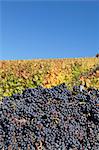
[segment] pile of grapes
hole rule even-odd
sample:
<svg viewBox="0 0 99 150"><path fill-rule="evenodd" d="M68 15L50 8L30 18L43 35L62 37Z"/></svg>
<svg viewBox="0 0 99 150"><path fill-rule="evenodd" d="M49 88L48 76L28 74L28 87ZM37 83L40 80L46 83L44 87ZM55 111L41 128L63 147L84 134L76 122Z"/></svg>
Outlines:
<svg viewBox="0 0 99 150"><path fill-rule="evenodd" d="M11 97L5 97L0 104L0 150L99 150L99 90L94 89L84 90L80 91L80 88L76 86L70 92L64 83L49 89L39 86L33 89L29 88L24 90L22 94L15 94Z"/></svg>

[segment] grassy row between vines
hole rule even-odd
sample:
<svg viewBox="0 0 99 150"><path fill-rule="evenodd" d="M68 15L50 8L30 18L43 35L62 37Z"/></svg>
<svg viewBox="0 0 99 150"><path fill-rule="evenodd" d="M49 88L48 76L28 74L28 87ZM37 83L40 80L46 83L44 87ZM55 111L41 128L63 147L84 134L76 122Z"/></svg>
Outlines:
<svg viewBox="0 0 99 150"><path fill-rule="evenodd" d="M86 82L88 87L92 87L99 88L99 70L97 70L94 73L90 74L99 64L99 58L65 58L63 59L44 59L24 60L11 60L7 61L3 60L0 61L0 99L5 96L10 96L13 94L17 93L21 93L24 89L29 87L31 88L41 85L48 88L62 83L65 82L68 87L71 88L75 85L79 85L81 81L80 79L81 75L84 77L83 82Z"/></svg>

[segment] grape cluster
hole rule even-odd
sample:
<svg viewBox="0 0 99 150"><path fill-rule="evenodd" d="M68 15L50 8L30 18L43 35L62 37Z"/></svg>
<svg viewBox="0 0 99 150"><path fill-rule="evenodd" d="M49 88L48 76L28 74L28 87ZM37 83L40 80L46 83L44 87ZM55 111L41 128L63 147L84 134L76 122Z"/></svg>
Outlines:
<svg viewBox="0 0 99 150"><path fill-rule="evenodd" d="M57 86L53 87L49 89L39 86L36 88L29 88L24 90L22 94L15 94L11 97L5 97L0 104L0 150L99 150L99 90L95 89L84 90L80 91L80 88L75 86L71 91L67 89L66 85L64 83Z"/></svg>

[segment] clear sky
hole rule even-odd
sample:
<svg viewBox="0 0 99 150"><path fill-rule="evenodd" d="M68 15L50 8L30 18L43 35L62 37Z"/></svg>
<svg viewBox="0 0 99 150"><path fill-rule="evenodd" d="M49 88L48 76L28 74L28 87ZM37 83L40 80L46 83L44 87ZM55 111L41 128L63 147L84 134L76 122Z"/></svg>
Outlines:
<svg viewBox="0 0 99 150"><path fill-rule="evenodd" d="M8 1L1 0L0 3L0 55L0 59L23 59L46 58L55 58L78 57L93 57L98 52L99 48L99 0L87 1L74 1L76 0L70 1L60 1L58 0L52 1L45 0L47 1L29 1L25 0L19 1L12 1L14 2Z"/></svg>

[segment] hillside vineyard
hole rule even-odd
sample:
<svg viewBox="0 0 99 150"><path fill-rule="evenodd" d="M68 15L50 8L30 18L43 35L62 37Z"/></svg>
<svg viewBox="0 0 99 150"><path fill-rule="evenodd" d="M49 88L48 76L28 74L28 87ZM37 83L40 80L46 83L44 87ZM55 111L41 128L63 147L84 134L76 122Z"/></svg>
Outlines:
<svg viewBox="0 0 99 150"><path fill-rule="evenodd" d="M93 58L95 57L91 58L74 58L54 59L44 59L22 60L18 60L0 61L0 100L5 96L12 96L12 94L18 93L22 93L23 90L27 88L32 88L36 87L40 85L46 88L50 88L54 86L56 86L62 83L66 83L66 84L70 90L76 83L76 85L80 85L81 80L81 77L83 77L83 81L86 86L86 88L91 87L93 87L99 89L99 58Z"/></svg>

